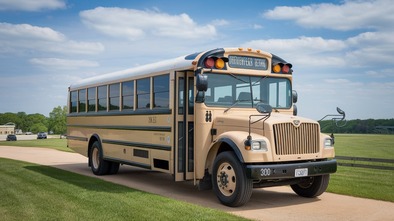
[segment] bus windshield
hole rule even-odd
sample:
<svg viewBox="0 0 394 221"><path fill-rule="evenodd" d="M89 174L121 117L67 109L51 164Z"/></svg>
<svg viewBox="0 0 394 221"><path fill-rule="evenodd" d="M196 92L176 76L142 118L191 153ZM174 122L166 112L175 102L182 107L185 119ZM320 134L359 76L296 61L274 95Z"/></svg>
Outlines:
<svg viewBox="0 0 394 221"><path fill-rule="evenodd" d="M205 73L208 77L208 89L205 94L205 105L213 107L233 107L254 108L256 104L262 102L270 105L276 109L289 109L292 104L291 95L292 97L292 92L290 80L286 78L282 78L263 76L253 76L230 74L222 74L206 72Z"/></svg>

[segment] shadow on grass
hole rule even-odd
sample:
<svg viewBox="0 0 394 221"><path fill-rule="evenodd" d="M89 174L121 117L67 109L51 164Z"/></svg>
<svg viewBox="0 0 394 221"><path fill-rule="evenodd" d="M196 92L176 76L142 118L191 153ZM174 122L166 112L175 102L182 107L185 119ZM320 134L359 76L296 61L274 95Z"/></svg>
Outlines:
<svg viewBox="0 0 394 221"><path fill-rule="evenodd" d="M282 189L269 188L261 189L255 189L249 202L242 207L235 208L223 206L216 198L212 190L200 191L190 182L174 182L172 178L166 174L158 172L142 170L132 168L128 169L122 168L116 176L116 181L105 181L101 179L105 177L98 178L90 177L47 166L25 166L25 168L48 177L77 186L84 189L98 192L119 193L129 193L138 191L149 194L147 192L133 189L130 187L126 187L112 182L118 182L122 179L127 185L132 182L144 186L148 189L159 189L163 192L159 193L154 191L152 193L205 206L231 212L269 208L284 208L296 205L313 203L322 200L319 198L306 198L298 196L294 193L290 192L281 192ZM106 179L111 176L105 176Z"/></svg>
<svg viewBox="0 0 394 221"><path fill-rule="evenodd" d="M23 168L40 174L72 185L91 191L101 192L116 193L136 192L137 190L120 185L108 182L97 178L89 177L71 172L51 167L47 166L38 165L36 166L26 166Z"/></svg>

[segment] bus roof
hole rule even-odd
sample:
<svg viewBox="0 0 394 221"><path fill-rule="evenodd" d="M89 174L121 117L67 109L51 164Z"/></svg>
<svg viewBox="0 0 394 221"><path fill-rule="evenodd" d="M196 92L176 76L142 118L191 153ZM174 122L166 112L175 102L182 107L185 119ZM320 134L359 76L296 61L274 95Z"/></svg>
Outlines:
<svg viewBox="0 0 394 221"><path fill-rule="evenodd" d="M160 72L168 72L171 70L187 70L192 68L193 66L192 62L199 56L199 62L196 66L203 66L202 62L203 62L205 58L215 55L218 56L223 56L223 53L228 52L236 52L243 51L247 53L253 51L250 49L245 50L241 48L217 48L211 50L200 52L195 53L184 56L149 64L144 65L128 69L97 76L83 79L75 83L70 86L70 91L83 88L96 86L114 83L124 80L131 79L138 76L147 75ZM268 57L272 57L273 61L281 62L285 62L283 59L270 53L264 52L259 50L255 50L260 54L263 54Z"/></svg>
<svg viewBox="0 0 394 221"><path fill-rule="evenodd" d="M123 80L135 77L141 75L146 74L150 74L163 71L163 72L171 70L185 70L192 67L192 62L198 53L193 54L176 58L148 64L128 69L109 73L84 79L81 80L75 83L70 86L70 90L73 90L86 87L93 86L101 84L106 84Z"/></svg>

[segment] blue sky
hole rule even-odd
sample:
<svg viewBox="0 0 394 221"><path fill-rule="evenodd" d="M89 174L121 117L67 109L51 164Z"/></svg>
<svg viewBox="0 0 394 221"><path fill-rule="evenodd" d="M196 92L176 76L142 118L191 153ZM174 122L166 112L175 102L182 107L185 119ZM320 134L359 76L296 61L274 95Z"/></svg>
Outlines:
<svg viewBox="0 0 394 221"><path fill-rule="evenodd" d="M47 116L54 107L67 104L67 87L80 79L205 50L221 47L249 47L274 53L293 64L294 89L298 91L299 97L298 105L299 115L318 120L324 115L334 113L337 106L345 110L349 119L394 118L394 4L389 0L309 1L220 1L165 1L43 0L0 0L0 113L11 112L41 113Z"/></svg>

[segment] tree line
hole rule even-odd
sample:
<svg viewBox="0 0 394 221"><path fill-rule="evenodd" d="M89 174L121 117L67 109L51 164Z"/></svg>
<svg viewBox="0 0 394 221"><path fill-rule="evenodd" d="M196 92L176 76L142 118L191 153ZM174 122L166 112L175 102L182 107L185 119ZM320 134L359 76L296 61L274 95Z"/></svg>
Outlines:
<svg viewBox="0 0 394 221"><path fill-rule="evenodd" d="M335 121L330 120L320 121L321 131L324 133L344 133L367 134L394 134L394 118L392 119L370 119L362 120L358 119L354 120L349 120L345 122L339 122L335 123Z"/></svg>
<svg viewBox="0 0 394 221"><path fill-rule="evenodd" d="M35 114L26 114L25 112L11 113L10 112L4 113L0 113L0 125L3 125L11 123L15 124L15 129L19 129L25 132L30 132L34 133L43 132L52 132L56 134L65 134L67 130L66 125L67 106L59 107L55 107L50 113L48 118L42 114L37 113Z"/></svg>

